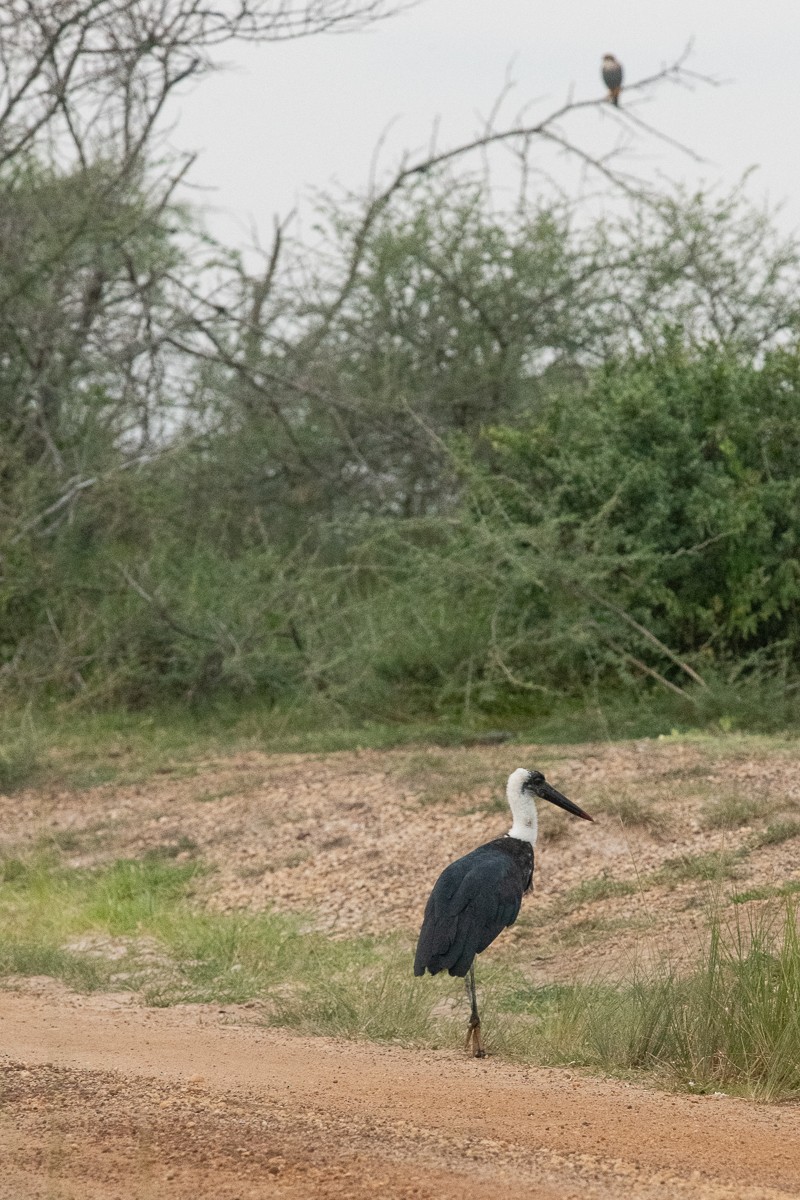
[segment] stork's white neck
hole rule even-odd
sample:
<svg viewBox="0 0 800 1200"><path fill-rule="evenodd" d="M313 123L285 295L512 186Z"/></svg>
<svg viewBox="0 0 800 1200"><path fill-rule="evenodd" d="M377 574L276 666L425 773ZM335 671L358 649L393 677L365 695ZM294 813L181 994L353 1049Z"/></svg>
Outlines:
<svg viewBox="0 0 800 1200"><path fill-rule="evenodd" d="M513 818L513 823L508 835L535 845L538 833L538 817L534 796L529 791L523 791L522 785L528 779L528 771L523 768L519 768L510 774L507 785L507 797Z"/></svg>

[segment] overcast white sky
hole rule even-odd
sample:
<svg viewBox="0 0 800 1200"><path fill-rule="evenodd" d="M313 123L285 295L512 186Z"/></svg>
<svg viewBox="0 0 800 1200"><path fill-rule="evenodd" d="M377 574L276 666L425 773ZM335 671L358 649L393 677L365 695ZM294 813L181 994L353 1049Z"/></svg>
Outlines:
<svg viewBox="0 0 800 1200"><path fill-rule="evenodd" d="M755 200L786 201L782 222L786 228L800 225L800 144L797 127L800 45L800 4L793 0L540 0L422 0L417 6L361 33L229 50L230 69L205 80L184 99L172 143L201 155L192 173L193 198L212 209L210 227L228 241L248 242L248 226L255 225L268 242L273 217L301 205L310 188L327 188L333 181L355 190L365 185L374 148L388 125L393 122L382 160L388 170L404 150L427 146L435 118L441 123L438 144L442 147L472 135L500 92L510 63L517 85L504 110L510 120L523 105L533 101L529 116L542 115L563 100L571 84L578 98L600 94L599 59L608 50L620 57L629 79L649 74L675 59L690 38L695 38L691 68L729 81L724 87L686 91L666 86L640 115L710 160L701 168L643 138L635 166L640 174L734 184L749 167L759 167L747 186ZM572 127L585 146L606 146L616 133L606 113L590 112Z"/></svg>

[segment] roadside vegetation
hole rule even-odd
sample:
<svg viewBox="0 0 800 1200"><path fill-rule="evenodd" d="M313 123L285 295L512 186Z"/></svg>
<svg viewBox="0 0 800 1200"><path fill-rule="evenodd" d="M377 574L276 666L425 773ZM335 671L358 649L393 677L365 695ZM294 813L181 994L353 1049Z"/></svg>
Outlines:
<svg viewBox="0 0 800 1200"><path fill-rule="evenodd" d="M793 747L796 736L790 724L778 723L783 736L753 734L727 720L698 723L697 715L662 692L611 692L585 706L581 700L559 702L549 715L536 715L525 709L463 716L446 712L413 719L362 719L323 703L265 706L257 700L228 700L192 705L173 702L136 709L95 707L55 701L22 705L15 697L6 698L0 724L0 792L11 793L31 784L61 783L72 788L144 780L154 773L192 774L211 756L250 750L277 753L315 753L408 747L409 756L399 771L407 783L423 790L431 803L485 781L487 769L449 760L439 772L429 753L419 754L417 748L468 749L475 746L560 745L638 738L689 738L699 748L738 754L761 745ZM628 824L666 835L669 828L669 813L639 792L619 791L598 797L604 811ZM703 819L710 828L735 827L747 810L746 798L709 799ZM778 841L792 829L778 821L770 835ZM547 766L548 753L541 751L540 764Z"/></svg>
<svg viewBox="0 0 800 1200"><path fill-rule="evenodd" d="M792 1099L800 1094L800 1019L800 951L796 908L790 902L777 913L758 912L726 925L712 912L707 944L690 969L672 970L667 960L651 968L634 966L631 981L622 985L586 984L519 991L501 1000L506 1011L529 1015L532 1026L506 1025L500 1041L509 1054L525 1056L532 1042L537 1061L585 1066L605 1071L652 1071L658 1080L696 1093L737 1092L762 1100Z"/></svg>
<svg viewBox="0 0 800 1200"><path fill-rule="evenodd" d="M257 999L266 1005L266 1020L317 1033L416 1042L429 1041L432 1035L431 998L410 979L406 959L396 940L357 938L338 940L304 930L304 920L275 914L227 916L205 912L191 903L194 883L204 870L198 863L177 864L153 855L140 861L118 860L106 869L84 870L62 866L52 851L28 857L0 860L0 975L46 974L81 990L136 991L149 1004L165 1005L183 1002L245 1003Z"/></svg>
<svg viewBox="0 0 800 1200"><path fill-rule="evenodd" d="M307 1033L434 1047L459 1045L466 1013L458 982L448 977L418 981L409 974L410 946L404 938L355 937L335 939L308 930L301 916L209 914L193 902L193 891L205 868L197 862L179 864L153 855L139 861L119 860L102 869L67 868L52 849L24 858L5 857L0 866L0 976L49 975L80 991L132 991L148 1004L203 1003L256 1005L258 1019ZM795 908L786 888L772 891L783 898L779 910L752 909L727 923L712 908L707 942L690 965L632 963L629 981L532 987L510 962L480 963L487 1042L494 1054L523 1062L572 1066L655 1079L659 1084L697 1092L726 1091L772 1101L800 1096L800 949ZM588 885L572 903L598 898L598 888ZM602 895L622 894L614 887Z"/></svg>

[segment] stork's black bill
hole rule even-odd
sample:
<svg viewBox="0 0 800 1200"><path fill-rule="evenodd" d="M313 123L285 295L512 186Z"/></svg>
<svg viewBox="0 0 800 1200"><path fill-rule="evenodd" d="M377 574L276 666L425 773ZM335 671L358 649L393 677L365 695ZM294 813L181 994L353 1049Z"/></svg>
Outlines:
<svg viewBox="0 0 800 1200"><path fill-rule="evenodd" d="M529 786L536 796L545 799L573 815L589 821L595 820L591 816L553 787L542 777L531 781Z"/></svg>

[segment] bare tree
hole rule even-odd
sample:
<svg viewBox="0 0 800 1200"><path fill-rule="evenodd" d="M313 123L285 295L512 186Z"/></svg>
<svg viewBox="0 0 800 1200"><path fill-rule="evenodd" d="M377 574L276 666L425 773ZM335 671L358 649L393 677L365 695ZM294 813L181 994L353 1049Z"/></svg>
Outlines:
<svg viewBox="0 0 800 1200"><path fill-rule="evenodd" d="M78 160L85 165L92 148L112 157L122 149L129 167L144 148L171 92L180 84L213 68L215 51L232 40L276 41L333 31L346 31L385 16L398 7L387 0L222 0L212 5L196 0L9 0L0 14L0 159L3 164L27 147L41 147L43 134L62 152L68 142Z"/></svg>
<svg viewBox="0 0 800 1200"><path fill-rule="evenodd" d="M9 268L0 284L0 337L16 367L7 402L6 442L23 465L38 464L46 485L39 512L65 520L92 480L123 464L163 451L182 424L181 398L189 387L192 431L204 427L195 387L234 379L233 393L250 417L266 413L285 447L284 469L306 476L322 469L316 447L306 445L296 426L310 408L323 412L346 447L350 479L376 473L354 430L352 397L343 395L325 368L326 344L359 278L369 238L392 203L417 182L492 146L512 146L526 160L539 145L554 146L629 195L638 185L616 160L592 155L568 134L572 115L605 104L605 97L565 101L542 119L497 128L494 115L471 141L404 160L388 180L374 185L339 232L348 249L322 285L315 279L312 300L283 267L284 229L278 225L261 277L251 277L234 255L191 256L187 237L172 237L180 217L173 198L191 159L172 156L155 168L155 148L169 98L181 86L213 68L215 51L233 39L274 40L352 28L392 12L391 0L241 0L212 7L195 0L14 0L0 15L0 170L7 184L0 222ZM696 80L681 58L660 72L627 85L628 97ZM29 511L19 515L14 529L52 526ZM413 457L420 430L411 424L407 454ZM92 430L91 464L79 427ZM340 466L332 468L331 487L341 482ZM202 363L200 374L187 370L190 359Z"/></svg>
<svg viewBox="0 0 800 1200"><path fill-rule="evenodd" d="M188 229L175 202L175 193L192 160L161 147L169 100L177 90L213 70L219 49L236 40L273 41L354 29L397 10L392 0L112 0L9 0L0 13L0 237L3 259L0 275L0 348L6 368L0 415L3 449L0 455L0 506L29 528L32 513L14 513L17 503L6 498L13 479L32 466L40 469L47 502L39 511L67 517L72 506L59 500L84 494L86 478L102 478L105 458L112 447L137 461L152 450L167 419L173 428L187 378L165 336L184 326L185 295L192 290L183 271L190 257Z"/></svg>
<svg viewBox="0 0 800 1200"><path fill-rule="evenodd" d="M428 203L447 208L445 196L458 194L447 171L501 146L517 154L524 175L548 149L565 155L625 199L653 207L659 203L644 180L634 174L620 144L609 154L595 153L572 134L574 118L589 110L608 112L623 137L668 139L634 111L638 99L652 98L661 88L715 82L687 68L688 48L675 62L626 86L627 108L610 110L604 93L581 101L572 95L541 118L499 123L499 103L471 139L446 148L433 147L421 155L404 155L397 167L381 179L376 171L367 193L348 197L336 210L332 223L335 246L323 269L306 276L291 255L284 227L278 225L260 277L241 269L221 317L216 298L194 292L186 297L186 325L169 338L173 347L214 369L229 417L238 407L245 421L269 423L279 430L284 458L281 467L288 477L313 475L318 483L341 495L365 481L388 497L394 490L381 484L381 456L396 438L393 472L400 457L410 464L423 460L419 449L426 436L411 414L398 411L397 397L392 398L393 413L383 413L374 386L368 399L352 391L353 380L337 358L337 342L358 345L359 313L347 309L365 277L365 263L383 221L407 204L420 214ZM465 291L444 262L429 256L419 260L419 269L437 276L442 288L452 293L454 314L460 305L472 310L488 339L505 356L507 335L474 291ZM505 385L502 369L491 384L495 404L472 403L472 414L490 420L503 412L497 396ZM310 428L309 413L317 414L317 425L333 431L323 446L310 445L300 431ZM595 252L575 271L575 279L594 277L609 258ZM540 303L557 314L563 306L551 284L541 288ZM441 467L427 442L429 474L442 475ZM342 457L330 463L325 451L336 441L342 448ZM424 506L429 487L420 480L418 501ZM470 420L467 402L463 421L453 420L454 428L465 428ZM401 503L401 511L417 503L408 493ZM424 196L426 181L441 192ZM532 223L526 235L535 240Z"/></svg>

